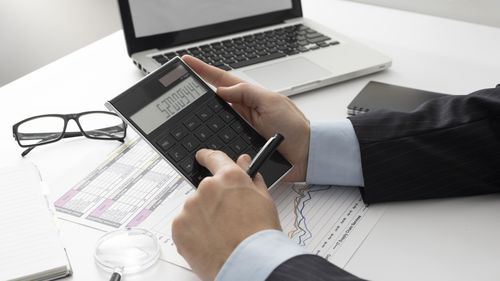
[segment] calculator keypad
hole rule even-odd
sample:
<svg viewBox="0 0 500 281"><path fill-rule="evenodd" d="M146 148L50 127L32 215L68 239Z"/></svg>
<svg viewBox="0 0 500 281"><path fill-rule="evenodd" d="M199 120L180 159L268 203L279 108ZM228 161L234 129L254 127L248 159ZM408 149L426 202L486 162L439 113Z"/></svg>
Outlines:
<svg viewBox="0 0 500 281"><path fill-rule="evenodd" d="M190 178L196 185L205 177L211 175L207 169L199 165L195 158L196 151L202 148L206 148L224 151L231 159L235 160L242 154L247 153L253 157L264 143L264 139L256 134L252 128L224 102L219 100L214 95L194 109L195 114L191 114L187 117L174 123L181 124L173 127L169 132L164 132L158 138L157 143L163 152L178 168L182 173Z"/></svg>
<svg viewBox="0 0 500 281"><path fill-rule="evenodd" d="M225 152L231 159L235 160L242 154L249 154L253 159L266 140L260 135L226 102L221 98L179 58L175 58L126 91L109 102L111 106L125 118L134 129L171 165L185 178L193 185L197 187L202 179L212 174L195 160L195 153L202 148L208 148ZM293 167L277 150L265 162L260 168L259 172L268 186L272 186Z"/></svg>
<svg viewBox="0 0 500 281"><path fill-rule="evenodd" d="M190 118L183 124L185 125L187 129L191 131L195 129L201 124L201 120L198 117L194 116Z"/></svg>

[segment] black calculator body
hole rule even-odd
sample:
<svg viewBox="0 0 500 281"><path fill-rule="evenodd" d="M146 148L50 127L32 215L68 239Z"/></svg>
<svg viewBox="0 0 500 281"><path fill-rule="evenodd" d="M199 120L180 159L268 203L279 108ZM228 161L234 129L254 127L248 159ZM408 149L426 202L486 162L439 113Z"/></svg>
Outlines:
<svg viewBox="0 0 500 281"><path fill-rule="evenodd" d="M106 103L107 108L114 111L122 118L147 142L196 188L204 177L212 175L207 169L199 165L195 159L195 152L202 148L208 148L225 152L231 159L235 160L242 154L248 154L253 158L267 140L261 136L227 103L223 100L179 58L175 58L147 76L123 93ZM259 171L262 175L268 187L272 186L291 170L292 166L277 150L265 163Z"/></svg>

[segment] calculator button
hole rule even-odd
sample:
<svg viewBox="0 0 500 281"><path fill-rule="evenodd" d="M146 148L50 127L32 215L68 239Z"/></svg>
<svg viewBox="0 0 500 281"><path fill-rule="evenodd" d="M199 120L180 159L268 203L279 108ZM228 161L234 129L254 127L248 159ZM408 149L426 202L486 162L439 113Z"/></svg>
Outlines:
<svg viewBox="0 0 500 281"><path fill-rule="evenodd" d="M184 124L188 130L192 131L198 127L201 123L200 119L198 117L194 116L187 120L189 121L184 122Z"/></svg>
<svg viewBox="0 0 500 281"><path fill-rule="evenodd" d="M195 169L196 161L194 155L191 155L185 159L179 163L179 164L184 171L189 174Z"/></svg>
<svg viewBox="0 0 500 281"><path fill-rule="evenodd" d="M226 123L230 123L235 117L233 113L226 110L223 110L219 113L218 113L223 119Z"/></svg>
<svg viewBox="0 0 500 281"><path fill-rule="evenodd" d="M183 139L182 141L182 145L190 152L197 148L200 144L200 143L193 135L189 135L189 136Z"/></svg>
<svg viewBox="0 0 500 281"><path fill-rule="evenodd" d="M232 160L236 160L238 158L239 154L235 153L230 147L226 147L223 151L224 152L228 155L228 157L232 159Z"/></svg>
<svg viewBox="0 0 500 281"><path fill-rule="evenodd" d="M165 151L166 151L175 144L172 138L170 137L166 137L161 139L156 143Z"/></svg>
<svg viewBox="0 0 500 281"><path fill-rule="evenodd" d="M205 177L210 176L211 176L211 174L206 168L202 168L192 176L192 178L196 187L198 187L199 184Z"/></svg>
<svg viewBox="0 0 500 281"><path fill-rule="evenodd" d="M231 124L231 128L237 133L239 133L243 131L243 123L242 125L241 121L237 120Z"/></svg>
<svg viewBox="0 0 500 281"><path fill-rule="evenodd" d="M201 107L201 108L196 115L203 121L205 121L210 118L213 114L213 112L205 105Z"/></svg>
<svg viewBox="0 0 500 281"><path fill-rule="evenodd" d="M213 136L212 138L205 143L206 147L210 149L219 150L224 146L224 144L217 136Z"/></svg>
<svg viewBox="0 0 500 281"><path fill-rule="evenodd" d="M182 126L180 126L178 127L172 131L171 130L171 134L175 137L176 140L180 140L187 134L187 130Z"/></svg>
<svg viewBox="0 0 500 281"><path fill-rule="evenodd" d="M236 133L229 127L227 127L221 131L219 135L219 136L225 143L229 143L236 135Z"/></svg>
<svg viewBox="0 0 500 281"><path fill-rule="evenodd" d="M210 100L207 104L214 112L217 112L221 110L222 109L222 105L220 103L217 99L212 99L214 100Z"/></svg>
<svg viewBox="0 0 500 281"><path fill-rule="evenodd" d="M211 136L212 132L207 127L203 125L204 126L199 127L194 133L199 140L201 141L205 141Z"/></svg>
<svg viewBox="0 0 500 281"><path fill-rule="evenodd" d="M183 159L188 153L181 145L178 145L171 150L167 153L177 162Z"/></svg>
<svg viewBox="0 0 500 281"><path fill-rule="evenodd" d="M208 120L206 124L212 131L216 132L220 130L224 125L224 123L221 118L217 117L218 116L214 116L209 120Z"/></svg>
<svg viewBox="0 0 500 281"><path fill-rule="evenodd" d="M246 150L248 146L246 142L245 142L239 137L238 137L232 141L229 145L229 147L238 154L243 154L245 150Z"/></svg>
<svg viewBox="0 0 500 281"><path fill-rule="evenodd" d="M208 175L205 175L201 173L198 173L194 175L193 178L196 186L198 186L198 184Z"/></svg>
<svg viewBox="0 0 500 281"><path fill-rule="evenodd" d="M246 142L250 144L254 144L257 139L255 135L247 131L243 131L245 132L241 132L240 135Z"/></svg>
<svg viewBox="0 0 500 281"><path fill-rule="evenodd" d="M266 142L254 142L251 146L256 150L258 151L261 150L265 143Z"/></svg>
<svg viewBox="0 0 500 281"><path fill-rule="evenodd" d="M246 154L250 155L252 159L256 156L257 152L255 149L250 148L246 149L244 153L241 154Z"/></svg>

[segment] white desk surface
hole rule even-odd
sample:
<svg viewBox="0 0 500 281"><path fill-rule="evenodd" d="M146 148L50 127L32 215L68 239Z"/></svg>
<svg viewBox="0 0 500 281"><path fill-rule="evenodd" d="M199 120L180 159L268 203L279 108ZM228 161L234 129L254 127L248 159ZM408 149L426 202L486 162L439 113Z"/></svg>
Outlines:
<svg viewBox="0 0 500 281"><path fill-rule="evenodd" d="M312 18L389 55L393 60L393 67L387 71L296 96L292 98L310 119L330 119L344 117L347 104L369 80L374 80L453 94L465 94L478 89L492 87L500 82L500 29L344 1L330 0L303 0L305 17ZM373 280L494 280L500 278L500 195L389 204L387 212L348 264L347 269L361 277ZM121 32L117 32L1 88L2 108L0 123L0 153L3 164L8 165L20 160L21 149L12 138L11 127L14 123L33 115L51 113L68 113L104 109L103 103L129 87L142 76L127 57L124 40ZM37 148L26 157L39 166L43 176L50 186L62 186L67 189L101 162L119 143L77 138ZM95 266L92 257L93 246L100 233L88 228L60 220L61 233L74 269L74 275L66 280L107 280L108 275ZM140 274L127 276L125 280L198 280L191 272L163 262ZM64 38L48 38L48 40L60 40L64 45Z"/></svg>

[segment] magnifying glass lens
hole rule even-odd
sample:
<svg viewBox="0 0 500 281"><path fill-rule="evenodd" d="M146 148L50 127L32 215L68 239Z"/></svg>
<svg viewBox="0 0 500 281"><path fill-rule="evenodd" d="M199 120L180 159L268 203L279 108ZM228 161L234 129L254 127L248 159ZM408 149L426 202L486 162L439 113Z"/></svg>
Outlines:
<svg viewBox="0 0 500 281"><path fill-rule="evenodd" d="M106 234L98 240L96 247L94 256L97 264L107 271L120 273L134 273L146 269L155 263L159 259L160 249L158 238L148 230L136 228L130 228L110 232Z"/></svg>

